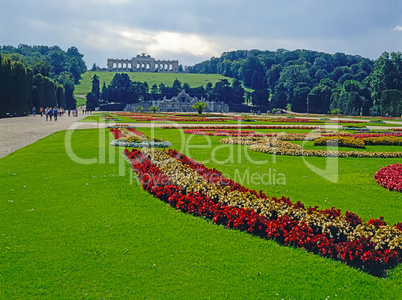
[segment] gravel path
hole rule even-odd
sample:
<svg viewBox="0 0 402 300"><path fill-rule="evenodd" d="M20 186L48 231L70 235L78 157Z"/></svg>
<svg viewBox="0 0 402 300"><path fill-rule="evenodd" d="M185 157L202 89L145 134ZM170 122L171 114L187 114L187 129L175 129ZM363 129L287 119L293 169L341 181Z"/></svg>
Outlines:
<svg viewBox="0 0 402 300"><path fill-rule="evenodd" d="M78 114L78 117L69 117L65 115L63 117L59 117L57 121L46 121L45 116L35 115L37 116L30 115L25 117L21 117L0 119L0 158L4 157L11 153L51 134L55 132L68 129L72 126L76 129L95 128L99 127L97 123L91 123L81 122L74 124L76 122L84 118L89 115Z"/></svg>

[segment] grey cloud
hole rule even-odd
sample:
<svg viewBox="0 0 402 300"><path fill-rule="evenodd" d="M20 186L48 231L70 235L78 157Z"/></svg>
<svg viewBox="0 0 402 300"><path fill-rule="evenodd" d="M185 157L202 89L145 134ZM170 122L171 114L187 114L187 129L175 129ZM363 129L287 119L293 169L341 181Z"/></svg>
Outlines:
<svg viewBox="0 0 402 300"><path fill-rule="evenodd" d="M184 35L195 35L206 43L211 42L210 52L193 58L189 53L192 45L182 44L183 51L176 53L183 58L183 64L192 64L230 50L247 49L275 50L279 48L295 49L302 48L328 52L343 52L376 58L384 51L398 51L402 47L396 26L401 23L401 2L397 0L367 0L363 1L351 0L291 0L287 1L267 0L207 0L201 1L173 0L169 1L155 0L132 1L126 0L72 0L68 1L48 0L25 1L21 0L3 0L2 7L8 8L0 11L0 28L1 44L10 44L16 46L21 43L32 44L58 45L64 48L74 45L84 54L88 65L94 62L104 66L107 56L128 55L136 55L149 47L149 43L153 43L152 38L160 32L178 33ZM122 36L123 31L134 32L145 35L145 39L138 39ZM168 48L157 52L171 55L173 50Z"/></svg>

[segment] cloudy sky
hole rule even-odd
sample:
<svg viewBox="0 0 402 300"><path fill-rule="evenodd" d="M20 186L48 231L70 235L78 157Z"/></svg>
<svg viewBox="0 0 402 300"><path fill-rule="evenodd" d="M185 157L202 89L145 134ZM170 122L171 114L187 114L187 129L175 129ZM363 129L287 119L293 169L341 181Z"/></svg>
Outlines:
<svg viewBox="0 0 402 300"><path fill-rule="evenodd" d="M106 67L107 58L130 58L141 53L146 53L157 59L178 59L182 65L192 65L231 50L244 50L255 49L275 51L280 48L291 50L306 49L332 53L341 52L376 59L385 51L392 52L402 51L402 0L396 0L210 0L14 0L2 0L0 14L0 45L9 45L16 46L20 44L58 46L65 50L72 46L76 46L83 55L89 69L95 63L101 67Z"/></svg>

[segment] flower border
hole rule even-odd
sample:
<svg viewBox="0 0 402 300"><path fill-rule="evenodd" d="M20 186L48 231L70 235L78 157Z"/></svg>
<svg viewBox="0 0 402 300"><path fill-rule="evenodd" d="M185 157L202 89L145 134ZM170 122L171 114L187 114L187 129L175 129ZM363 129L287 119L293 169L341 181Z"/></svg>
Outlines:
<svg viewBox="0 0 402 300"><path fill-rule="evenodd" d="M269 198L263 193L250 190L222 176L220 172L214 169L209 169L201 164L197 163L178 152L170 149L167 153L161 150L144 148L140 151L136 149L130 151L125 149L124 153L130 162L143 188L156 197L168 203L173 207L184 212L210 219L216 224L245 231L264 238L274 239L282 245L296 246L326 257L341 261L348 265L362 270L376 276L384 276L387 270L394 267L399 263L402 252L400 247L392 249L393 244L390 236L394 235L399 239L402 235L402 223L391 226L386 225L382 218L363 223L357 215L349 212L344 215L334 208L318 211L317 207L305 209L303 204L299 202L293 205L288 198ZM259 199L275 206L272 215L265 216L258 210L238 205L229 205L220 200L230 197L231 193L236 193L244 199L249 198L251 202L260 203ZM331 237L332 231L338 227L336 220L341 220L343 224L359 234L350 239L337 235ZM326 227L329 231L319 232L314 224L310 222L316 219L321 222L323 218L335 223ZM308 219L298 218L298 213Z"/></svg>
<svg viewBox="0 0 402 300"><path fill-rule="evenodd" d="M395 191L402 192L402 164L398 163L395 163L382 168L375 173L374 178L377 182L379 184L383 187L386 188L391 191Z"/></svg>

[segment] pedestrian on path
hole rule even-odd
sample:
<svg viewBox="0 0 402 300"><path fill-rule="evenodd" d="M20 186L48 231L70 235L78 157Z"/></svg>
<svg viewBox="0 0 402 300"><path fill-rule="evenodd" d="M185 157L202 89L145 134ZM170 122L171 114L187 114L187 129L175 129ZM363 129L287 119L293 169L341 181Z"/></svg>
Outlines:
<svg viewBox="0 0 402 300"><path fill-rule="evenodd" d="M57 121L58 115L58 109L55 107L53 111L54 119L54 121Z"/></svg>
<svg viewBox="0 0 402 300"><path fill-rule="evenodd" d="M49 108L49 114L48 112L49 116L49 120L52 121L53 113L53 108Z"/></svg>

